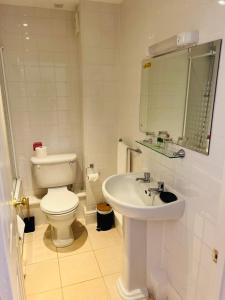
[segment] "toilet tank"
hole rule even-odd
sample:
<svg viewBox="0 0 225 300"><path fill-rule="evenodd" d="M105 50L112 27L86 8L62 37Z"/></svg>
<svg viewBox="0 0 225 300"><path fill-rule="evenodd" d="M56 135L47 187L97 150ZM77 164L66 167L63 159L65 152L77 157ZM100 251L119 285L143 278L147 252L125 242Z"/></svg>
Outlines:
<svg viewBox="0 0 225 300"><path fill-rule="evenodd" d="M35 157L31 157L31 161L33 168L33 174L35 182L39 188L46 188L55 187L66 186L75 182L76 166L76 160L77 158L76 154L71 153L67 154L48 155L42 158Z"/></svg>

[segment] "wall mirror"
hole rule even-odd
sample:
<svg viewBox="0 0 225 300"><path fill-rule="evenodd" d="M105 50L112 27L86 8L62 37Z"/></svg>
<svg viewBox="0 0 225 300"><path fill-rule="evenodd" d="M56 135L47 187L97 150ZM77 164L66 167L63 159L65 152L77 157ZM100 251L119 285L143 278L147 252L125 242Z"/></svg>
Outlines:
<svg viewBox="0 0 225 300"><path fill-rule="evenodd" d="M152 132L167 131L174 142L192 150L205 154L209 154L214 103L215 99L217 76L218 72L221 44L222 40L217 40L211 42L152 58L143 61L142 66L141 88L140 111L140 115L139 122L141 131L147 133Z"/></svg>

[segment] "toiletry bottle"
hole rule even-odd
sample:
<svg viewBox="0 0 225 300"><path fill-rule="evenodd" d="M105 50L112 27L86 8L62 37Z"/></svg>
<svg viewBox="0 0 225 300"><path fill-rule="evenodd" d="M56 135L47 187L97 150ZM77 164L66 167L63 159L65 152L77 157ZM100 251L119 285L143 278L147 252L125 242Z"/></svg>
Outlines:
<svg viewBox="0 0 225 300"><path fill-rule="evenodd" d="M152 144L156 144L156 136L155 132L146 132L147 139L145 140L149 143Z"/></svg>
<svg viewBox="0 0 225 300"><path fill-rule="evenodd" d="M165 139L168 139L169 137L169 133L166 131L160 131L158 132L157 143L160 148L165 148Z"/></svg>

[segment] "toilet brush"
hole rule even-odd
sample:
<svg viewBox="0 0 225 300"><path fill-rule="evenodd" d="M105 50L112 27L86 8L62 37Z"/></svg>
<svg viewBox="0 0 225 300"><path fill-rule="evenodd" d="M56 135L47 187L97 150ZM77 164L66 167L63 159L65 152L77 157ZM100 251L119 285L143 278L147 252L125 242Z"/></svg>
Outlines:
<svg viewBox="0 0 225 300"><path fill-rule="evenodd" d="M25 198L27 211L27 217L24 218L25 227L24 231L25 233L34 232L35 230L35 220L34 216L30 216L30 211L29 198Z"/></svg>

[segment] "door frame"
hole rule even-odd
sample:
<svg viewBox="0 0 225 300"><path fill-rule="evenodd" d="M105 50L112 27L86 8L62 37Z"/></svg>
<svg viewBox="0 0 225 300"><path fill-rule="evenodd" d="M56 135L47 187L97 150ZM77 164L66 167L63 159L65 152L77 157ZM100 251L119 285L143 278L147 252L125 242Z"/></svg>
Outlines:
<svg viewBox="0 0 225 300"><path fill-rule="evenodd" d="M0 85L0 279L0 299L9 300L24 300L25 298L23 276L21 250L20 252L18 229L16 211L12 204L13 194L13 184L12 171L10 163L9 149L8 145L6 125L3 104L1 89L1 83Z"/></svg>

